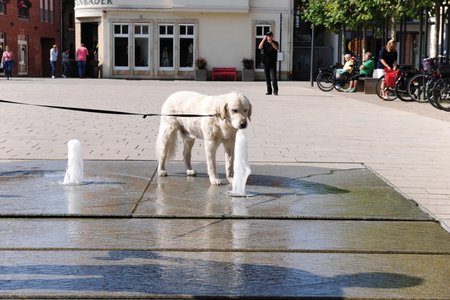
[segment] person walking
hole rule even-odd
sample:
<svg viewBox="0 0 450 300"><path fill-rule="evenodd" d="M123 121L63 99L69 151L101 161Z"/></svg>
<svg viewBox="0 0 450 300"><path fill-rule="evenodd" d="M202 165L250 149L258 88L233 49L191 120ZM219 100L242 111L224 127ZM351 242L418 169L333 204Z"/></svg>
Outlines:
<svg viewBox="0 0 450 300"><path fill-rule="evenodd" d="M260 43L258 47L263 53L263 58L265 77L266 79L267 91L266 95L272 95L270 94L278 95L277 73L276 68L279 45L277 41L273 40L273 33L270 31L266 33L266 34Z"/></svg>
<svg viewBox="0 0 450 300"><path fill-rule="evenodd" d="M82 42L81 45L78 49L77 48L76 54L78 69L78 74L80 78L84 78L85 74L87 57L89 55L89 51L88 50Z"/></svg>
<svg viewBox="0 0 450 300"><path fill-rule="evenodd" d="M63 72L62 76L63 78L67 78L67 74L69 70L70 61L69 56L69 50L65 50L62 54L62 74Z"/></svg>
<svg viewBox="0 0 450 300"><path fill-rule="evenodd" d="M3 65L5 72L5 73L7 80L12 80L12 71L14 64L14 55L12 51L10 50L8 45L5 46L5 50L2 54L1 60L1 64Z"/></svg>
<svg viewBox="0 0 450 300"><path fill-rule="evenodd" d="M54 46L50 49L50 63L52 71L52 79L55 79L56 73L56 67L58 55L59 54L58 49L56 45L52 45Z"/></svg>

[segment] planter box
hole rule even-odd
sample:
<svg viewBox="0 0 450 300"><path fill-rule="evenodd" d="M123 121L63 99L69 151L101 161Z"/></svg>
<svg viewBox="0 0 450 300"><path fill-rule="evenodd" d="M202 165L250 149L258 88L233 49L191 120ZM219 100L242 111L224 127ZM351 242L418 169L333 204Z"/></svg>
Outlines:
<svg viewBox="0 0 450 300"><path fill-rule="evenodd" d="M198 81L206 81L207 79L207 70L205 69L195 69L195 80Z"/></svg>
<svg viewBox="0 0 450 300"><path fill-rule="evenodd" d="M255 79L255 74L254 70L248 70L244 69L243 71L242 69L242 81L254 81Z"/></svg>

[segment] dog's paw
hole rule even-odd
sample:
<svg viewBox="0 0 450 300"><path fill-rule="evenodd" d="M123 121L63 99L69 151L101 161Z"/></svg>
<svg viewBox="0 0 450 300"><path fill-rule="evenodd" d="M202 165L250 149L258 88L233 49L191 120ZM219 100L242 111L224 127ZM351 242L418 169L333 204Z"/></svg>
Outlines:
<svg viewBox="0 0 450 300"><path fill-rule="evenodd" d="M218 186L222 184L222 181L220 179L216 178L210 178L210 181L211 185Z"/></svg>
<svg viewBox="0 0 450 300"><path fill-rule="evenodd" d="M188 169L186 172L187 175L190 176L196 176L197 175L196 171L192 169Z"/></svg>
<svg viewBox="0 0 450 300"><path fill-rule="evenodd" d="M159 176L162 177L166 177L167 176L167 172L164 170L159 170L158 173Z"/></svg>

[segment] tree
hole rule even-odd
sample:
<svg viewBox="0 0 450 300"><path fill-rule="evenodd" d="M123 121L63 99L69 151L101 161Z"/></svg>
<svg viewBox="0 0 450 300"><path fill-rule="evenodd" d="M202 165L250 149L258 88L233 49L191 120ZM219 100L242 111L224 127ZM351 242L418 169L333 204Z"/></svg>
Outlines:
<svg viewBox="0 0 450 300"><path fill-rule="evenodd" d="M306 20L318 26L322 26L337 33L343 30L350 29L362 28L365 33L367 26L372 26L378 28L383 28L387 22L390 29L390 37L395 37L395 24L399 22L404 18L411 19L417 19L424 9L432 10L433 7L442 5L442 0L303 0L303 12ZM435 10L437 15L439 10Z"/></svg>
<svg viewBox="0 0 450 300"><path fill-rule="evenodd" d="M433 8L439 0L303 0L303 13L308 21L316 25L321 25L330 30L338 31L344 26L347 28L354 28L370 24L374 26L382 26L387 18L393 25L403 18L416 19L424 8L429 9Z"/></svg>

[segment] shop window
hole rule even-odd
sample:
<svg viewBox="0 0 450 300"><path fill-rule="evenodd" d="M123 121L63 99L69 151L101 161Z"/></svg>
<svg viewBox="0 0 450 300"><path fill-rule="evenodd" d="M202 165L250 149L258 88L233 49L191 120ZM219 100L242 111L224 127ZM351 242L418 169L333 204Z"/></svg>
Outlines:
<svg viewBox="0 0 450 300"><path fill-rule="evenodd" d="M114 68L124 68L128 69L129 65L129 58L128 60L129 55L128 51L129 47L129 24L114 24L114 63Z"/></svg>
<svg viewBox="0 0 450 300"><path fill-rule="evenodd" d="M138 68L144 68L148 69L149 65L149 52L150 54L149 47L149 25L134 25L134 53L135 51L134 60L134 66Z"/></svg>
<svg viewBox="0 0 450 300"><path fill-rule="evenodd" d="M180 69L186 68L189 69L193 69L194 65L193 64L193 59L195 51L194 47L195 43L194 44L195 38L195 29L194 25L179 25L179 55Z"/></svg>
<svg viewBox="0 0 450 300"><path fill-rule="evenodd" d="M271 26L272 25L256 25L255 36L255 47L256 51L255 56L255 69L263 69L264 67L262 53L260 49L258 49L258 47L266 32L271 31L272 31Z"/></svg>
<svg viewBox="0 0 450 300"><path fill-rule="evenodd" d="M21 19L29 19L29 11L32 5L30 0L19 0L17 1L18 13L18 17Z"/></svg>
<svg viewBox="0 0 450 300"><path fill-rule="evenodd" d="M159 64L160 69L173 69L174 65L174 25L159 25Z"/></svg>

